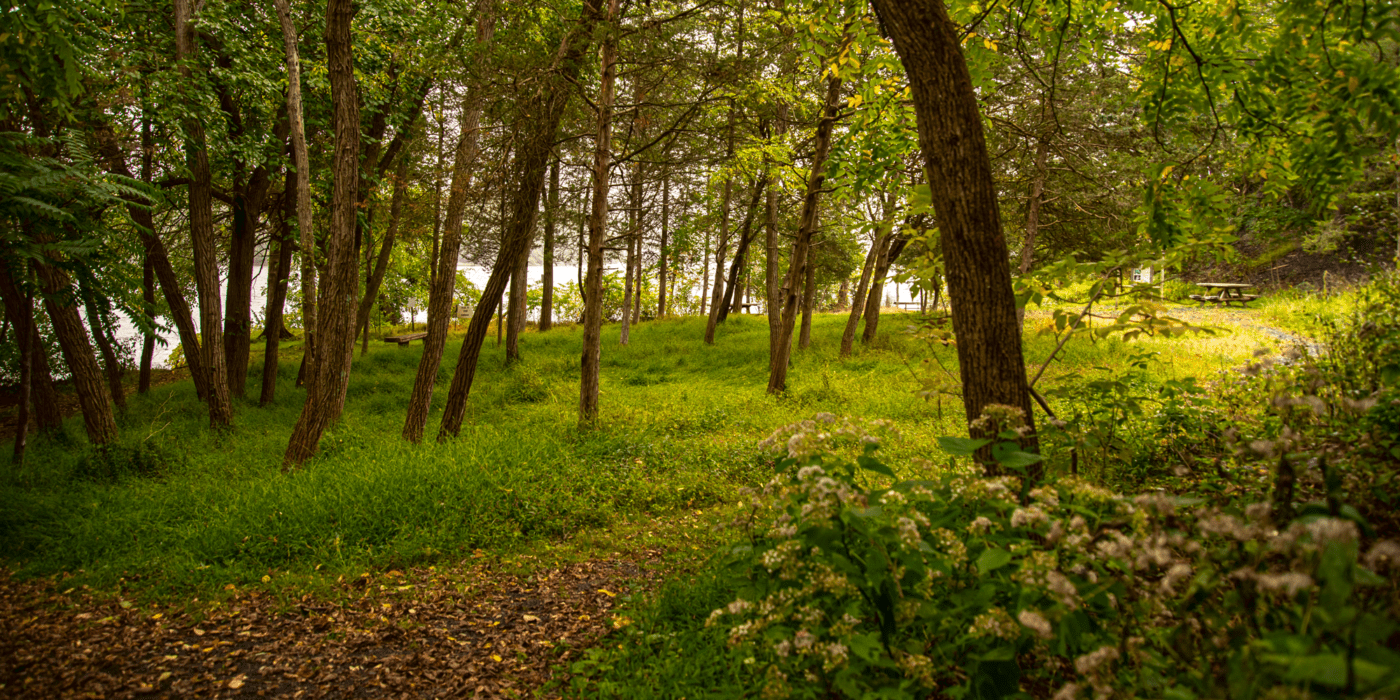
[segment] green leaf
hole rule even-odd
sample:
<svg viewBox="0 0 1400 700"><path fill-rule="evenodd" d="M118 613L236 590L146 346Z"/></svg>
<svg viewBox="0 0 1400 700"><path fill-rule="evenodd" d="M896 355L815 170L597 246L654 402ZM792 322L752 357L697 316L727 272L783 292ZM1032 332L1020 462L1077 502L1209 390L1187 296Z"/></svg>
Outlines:
<svg viewBox="0 0 1400 700"><path fill-rule="evenodd" d="M896 478L895 472L889 467L873 457L865 456L861 456L857 458L857 464L862 468L866 470L887 476L891 478Z"/></svg>
<svg viewBox="0 0 1400 700"><path fill-rule="evenodd" d="M970 457L979 449L992 442L988 439L978 439L943 436L937 438L940 447L949 454L962 457Z"/></svg>
<svg viewBox="0 0 1400 700"><path fill-rule="evenodd" d="M1013 557L1011 553L1005 550L996 548L989 547L979 556L976 564L979 571L983 575L1002 567L1010 563Z"/></svg>

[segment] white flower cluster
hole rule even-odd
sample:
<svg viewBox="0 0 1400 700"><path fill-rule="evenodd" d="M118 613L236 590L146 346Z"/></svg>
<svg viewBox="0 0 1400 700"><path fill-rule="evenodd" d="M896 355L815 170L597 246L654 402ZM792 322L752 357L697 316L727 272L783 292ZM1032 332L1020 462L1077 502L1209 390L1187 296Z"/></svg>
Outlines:
<svg viewBox="0 0 1400 700"><path fill-rule="evenodd" d="M794 459L804 459L815 455L835 452L835 447L844 442L866 445L882 443L879 433L899 437L892 421L882 420L863 420L846 417L839 418L829 413L818 413L813 420L805 420L779 428L758 444L760 450L768 454L779 453Z"/></svg>

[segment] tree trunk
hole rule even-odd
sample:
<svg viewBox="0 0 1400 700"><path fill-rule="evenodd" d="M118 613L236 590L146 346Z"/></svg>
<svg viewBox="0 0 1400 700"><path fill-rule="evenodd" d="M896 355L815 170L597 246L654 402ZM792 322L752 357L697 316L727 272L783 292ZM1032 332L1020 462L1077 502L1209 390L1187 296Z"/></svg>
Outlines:
<svg viewBox="0 0 1400 700"><path fill-rule="evenodd" d="M1033 259L1034 248L1038 235L1040 212L1045 184L1047 177L1047 164L1049 145L1049 138L1042 136L1038 141L1035 156L1035 175L1027 210L1025 238L1020 257L1019 273L1023 275L1029 272Z"/></svg>
<svg viewBox="0 0 1400 700"><path fill-rule="evenodd" d="M880 235L873 241L864 263L861 276L849 312L849 316L842 335L840 350L840 357L848 357L851 353L856 329L863 313L867 295L867 291L874 265L884 244L884 236Z"/></svg>
<svg viewBox="0 0 1400 700"><path fill-rule="evenodd" d="M12 459L15 465L22 464L28 437L33 378L33 359L37 344L36 340L38 336L34 321L32 287L26 285L27 289L22 304L11 324L15 327L16 342L20 352L20 370L18 403ZM5 266L0 263L0 270Z"/></svg>
<svg viewBox="0 0 1400 700"><path fill-rule="evenodd" d="M722 202L720 230L714 253L714 283L711 291L710 310L703 340L707 344L713 344L716 328L724 302L725 287L724 280L724 260L728 243L730 212L732 196L732 178L726 178ZM731 145L728 153L732 157L732 136L734 116L732 108L730 117Z"/></svg>
<svg viewBox="0 0 1400 700"><path fill-rule="evenodd" d="M615 33L607 32L601 50L601 73L597 109L597 132L592 173L592 207L589 219L588 264L586 287L588 300L585 306L579 413L580 424L592 425L598 416L601 344L603 248L608 216L608 196L611 154L611 132L614 103L614 87L616 75L617 47ZM604 21L611 25L618 20L619 0L591 0L598 3L608 2Z"/></svg>
<svg viewBox="0 0 1400 700"><path fill-rule="evenodd" d="M336 414L336 406L342 405L348 384L347 355L351 353L354 332L352 310L357 264L354 254L357 193L359 182L360 112L353 62L351 24L355 12L352 0L329 0L326 16L326 55L332 102L335 139L333 166L333 184L327 270L318 301L317 342L308 368L307 399L290 439L284 460L284 468L301 464L314 455L324 430Z"/></svg>
<svg viewBox="0 0 1400 700"><path fill-rule="evenodd" d="M754 234L752 227L754 215L763 192L766 188L766 178L760 177L755 179L751 189L752 194L741 229L740 243L736 248L735 255L729 270L726 291L721 303L718 321L723 322L731 311L737 309L742 300L742 292L735 293L740 283L739 276L747 261L747 256Z"/></svg>
<svg viewBox="0 0 1400 700"><path fill-rule="evenodd" d="M366 282L366 288L358 307L356 317L356 330L362 330L368 335L369 317L378 298L396 240L408 178L408 157L405 155L400 157L394 176L395 180L391 203L390 220L388 228L374 264L373 270Z"/></svg>
<svg viewBox="0 0 1400 700"><path fill-rule="evenodd" d="M147 321L152 327L151 331L143 334L143 340L138 372L138 393L143 394L149 392L151 380L151 373L156 336L154 330L156 322L155 309L155 292L154 267L149 255L143 255L143 271L142 288L143 310L147 316Z"/></svg>
<svg viewBox="0 0 1400 700"><path fill-rule="evenodd" d="M538 89L525 103L523 113L534 117L533 127L515 154L514 179L521 184L516 192L501 250L467 331L454 375L438 436L439 441L458 434L462 423L483 340L491 317L500 301L511 267L527 247L537 214L543 181L560 123L572 92L573 83L581 73L582 62L598 19L599 10L586 3L583 18L564 39L556 55L555 68L539 85Z"/></svg>
<svg viewBox="0 0 1400 700"><path fill-rule="evenodd" d="M462 113L462 128L455 151L452 177L435 274L429 296L427 333L406 415L402 438L414 443L420 442L429 416L432 394L439 372L447 335L449 314L453 301L465 206L475 164L479 154L479 125L482 106L478 88L473 87L464 101ZM482 11L477 24L477 43L481 47L490 42L494 31L494 14L488 5ZM479 321L474 315L470 323L474 326Z"/></svg>
<svg viewBox="0 0 1400 700"><path fill-rule="evenodd" d="M44 295L44 303L70 372L84 420L85 427L90 443L101 446L117 440L117 429L109 401L103 390L101 372L79 314L72 301L77 295L71 280L63 269L35 260Z"/></svg>
<svg viewBox="0 0 1400 700"><path fill-rule="evenodd" d="M1038 451L1011 276L1008 251L1000 221L996 191L974 90L960 46L959 31L940 0L872 0L909 75L919 134L948 276L953 326L956 335L966 419L973 423L990 403L1019 408L1032 432L1020 442L1024 451ZM1040 468L1032 465L1027 475L1032 480L1039 480ZM982 430L969 427L972 438L984 437ZM990 458L990 449L983 448L982 459Z"/></svg>
<svg viewBox="0 0 1400 700"><path fill-rule="evenodd" d="M265 342L264 365L259 405L267 406L275 400L276 386L279 370L279 348L283 327L283 318L289 282L292 250L294 246L290 221L295 215L295 200L292 194L292 171L284 171L283 209L277 229L280 233L277 244L277 254L272 268L268 274L270 282L267 295L268 299L264 328Z"/></svg>
<svg viewBox="0 0 1400 700"><path fill-rule="evenodd" d="M670 202L669 193L670 189L669 170L669 164L664 169L662 188L662 212L661 233L659 254L657 319L664 318L666 314L668 266L669 250L669 210Z"/></svg>
<svg viewBox="0 0 1400 700"><path fill-rule="evenodd" d="M28 327L33 329L33 344L31 379L31 395L37 426L42 433L49 434L61 429L63 419L56 390L45 349L40 339L32 301L35 286L31 281L21 288L11 277L6 265L0 260L0 299L4 303L6 317L14 328ZM31 301L25 306L26 298Z"/></svg>
<svg viewBox="0 0 1400 700"><path fill-rule="evenodd" d="M186 162L191 174L188 196L190 219L190 231L195 263L195 279L200 312L200 330L202 337L198 348L207 378L208 406L211 427L228 427L232 421L227 365L223 345L216 244L212 215L212 186L204 128L200 118L192 117L185 120ZM193 26L193 11L191 0L174 0L176 45L176 58L181 64L180 72L185 82L193 88L194 76L190 63L194 60L196 32Z"/></svg>
<svg viewBox="0 0 1400 700"><path fill-rule="evenodd" d="M291 18L289 0L274 0L283 34L288 80L287 107L293 151L293 164L296 176L296 206L299 236L303 333L304 337L302 366L298 374L298 385L302 384L308 360L313 356L316 324L316 268L315 258L316 246L310 195L310 165L304 125L301 92L298 41L295 26Z"/></svg>
<svg viewBox="0 0 1400 700"><path fill-rule="evenodd" d="M251 351L251 306L255 243L269 182L267 169L259 165L245 186L236 191L233 196L231 237L229 251L229 270L225 296L224 341L224 352L230 395L241 398L246 395L247 374Z"/></svg>
<svg viewBox="0 0 1400 700"><path fill-rule="evenodd" d="M831 75L827 80L827 92L822 115L817 128L814 152L796 238L788 273L781 292L783 313L770 358L770 377L767 392L774 395L785 391L793 330L799 305L799 287L805 276L810 244L816 228L818 200L825 179L826 159L829 152L832 131L840 108L841 79Z"/></svg>
<svg viewBox="0 0 1400 700"><path fill-rule="evenodd" d="M815 248L809 248L808 257L806 266L801 325L799 340L799 349L805 349L811 345L811 328L815 299L815 265L813 260Z"/></svg>
<svg viewBox="0 0 1400 700"><path fill-rule="evenodd" d="M556 156L551 163L549 177L549 188L546 201L543 248L542 292L538 329L541 333L552 328L554 284L553 276L554 256L554 243L556 232L556 220L559 203L559 183L560 161Z"/></svg>
<svg viewBox="0 0 1400 700"><path fill-rule="evenodd" d="M527 313L528 271L529 255L533 246L533 234L534 224L532 218L531 234L527 243L513 265L510 282L510 294L506 325L506 362L511 363L520 360L519 335L523 330Z"/></svg>
<svg viewBox="0 0 1400 700"><path fill-rule="evenodd" d="M126 409L125 393L122 384L122 373L105 320L99 309L92 292L86 285L79 283L80 293L84 303L88 324L93 338L103 359L103 369L112 401L120 412L125 413Z"/></svg>
<svg viewBox="0 0 1400 700"><path fill-rule="evenodd" d="M892 225L874 272L870 293L866 302L865 315L865 324L862 336L862 343L870 343L876 337L883 300L883 285L889 270L907 244L908 239L894 232Z"/></svg>

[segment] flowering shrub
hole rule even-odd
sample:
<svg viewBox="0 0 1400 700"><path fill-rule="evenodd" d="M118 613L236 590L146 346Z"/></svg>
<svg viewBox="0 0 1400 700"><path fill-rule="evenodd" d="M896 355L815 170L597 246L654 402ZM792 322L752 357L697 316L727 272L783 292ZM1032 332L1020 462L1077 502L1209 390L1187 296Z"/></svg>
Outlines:
<svg viewBox="0 0 1400 700"><path fill-rule="evenodd" d="M1364 546L1355 523L1319 514L1274 524L1269 503L1231 510L1157 493L1130 498L1070 477L1024 490L1019 476L984 478L978 470L947 470L928 480L901 481L877 458L879 439L854 422L823 416L779 430L762 445L779 453L776 476L755 496L743 526L748 542L734 550L737 598L711 614L707 624L722 626L767 698L804 697L1003 697L1024 693L1059 699L1127 697L1197 698L1378 697L1400 692L1400 657L1393 649L1400 606L1394 576L1400 568L1400 545L1387 540ZM861 447L854 460L837 454L847 444ZM1016 461L1025 453L1001 450Z"/></svg>

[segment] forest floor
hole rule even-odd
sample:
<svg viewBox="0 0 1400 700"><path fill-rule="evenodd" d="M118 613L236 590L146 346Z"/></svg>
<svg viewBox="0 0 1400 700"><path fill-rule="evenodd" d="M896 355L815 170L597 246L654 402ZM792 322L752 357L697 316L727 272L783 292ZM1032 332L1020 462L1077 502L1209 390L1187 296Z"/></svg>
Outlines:
<svg viewBox="0 0 1400 700"><path fill-rule="evenodd" d="M789 394L780 400L765 396L766 323L742 316L724 327L716 348L698 343L704 320L684 319L640 324L628 348L605 335L603 419L598 430L581 433L574 420L578 329L524 336L527 361L511 366L484 356L464 434L442 445L409 446L396 438L419 350L380 346L356 361L345 420L323 440L321 456L300 473L280 475L276 467L301 396L288 385L272 407L241 404L234 432L211 435L187 381L135 399L121 424L131 463L97 462L70 438L58 443L35 442L28 465L0 481L0 659L0 697L177 697L501 697L564 692L557 684L583 650L631 621L611 608L699 568L733 535L716 526L734 513L742 487L761 483L771 472L753 444L781 425L825 411L892 420L903 436L889 446L892 462L930 453L935 436L959 433L957 409L916 398L910 371L929 352L951 367L951 350L932 347L906 334L906 317L889 313L875 342L845 359L835 354L844 314L816 318L813 347L795 357ZM1262 321L1260 311L1180 308L1176 316L1219 328L1215 335L1137 342L1165 358L1153 371L1163 377L1204 374L1241 365L1262 346L1276 349L1300 336ZM1068 346L1045 380L1114 369L1128 350L1122 340ZM1026 357L1038 364L1055 342L1045 312L1028 314ZM289 385L296 368L284 362L279 375ZM433 406L440 411L448 369Z"/></svg>

